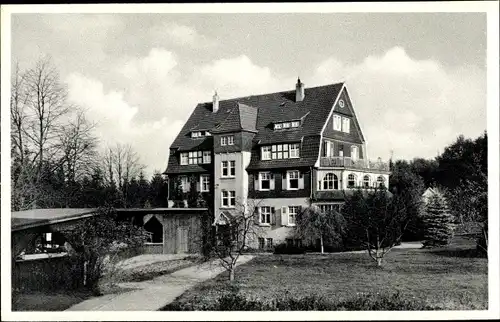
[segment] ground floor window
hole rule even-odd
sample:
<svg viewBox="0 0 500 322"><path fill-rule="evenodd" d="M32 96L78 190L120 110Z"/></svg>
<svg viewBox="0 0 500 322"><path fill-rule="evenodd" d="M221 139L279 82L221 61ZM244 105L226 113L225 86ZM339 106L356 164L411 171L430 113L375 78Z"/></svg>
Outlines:
<svg viewBox="0 0 500 322"><path fill-rule="evenodd" d="M271 223L271 219L272 207L268 206L263 206L261 207L260 208L260 223L265 224L269 224Z"/></svg>
<svg viewBox="0 0 500 322"><path fill-rule="evenodd" d="M296 239L288 238L290 239L286 239L286 243L288 247L302 247L302 239Z"/></svg>
<svg viewBox="0 0 500 322"><path fill-rule="evenodd" d="M273 246L273 238L267 238L267 245L266 245L268 249L272 248Z"/></svg>
<svg viewBox="0 0 500 322"><path fill-rule="evenodd" d="M260 250L261 248L261 250L265 248L265 239L263 238L258 238L259 248Z"/></svg>

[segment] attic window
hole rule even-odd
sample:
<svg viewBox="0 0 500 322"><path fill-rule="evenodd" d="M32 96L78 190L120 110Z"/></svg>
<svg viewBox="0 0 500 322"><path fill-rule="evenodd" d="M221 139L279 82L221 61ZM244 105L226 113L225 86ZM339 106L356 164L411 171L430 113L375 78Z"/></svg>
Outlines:
<svg viewBox="0 0 500 322"><path fill-rule="evenodd" d="M211 135L209 131L195 131L191 132L191 134L192 139L193 138L197 138L202 137L209 136Z"/></svg>
<svg viewBox="0 0 500 322"><path fill-rule="evenodd" d="M290 128L291 125L290 122L287 122L283 123L283 128Z"/></svg>
<svg viewBox="0 0 500 322"><path fill-rule="evenodd" d="M274 128L275 130L282 129L282 127L283 127L281 123L278 123L274 125Z"/></svg>

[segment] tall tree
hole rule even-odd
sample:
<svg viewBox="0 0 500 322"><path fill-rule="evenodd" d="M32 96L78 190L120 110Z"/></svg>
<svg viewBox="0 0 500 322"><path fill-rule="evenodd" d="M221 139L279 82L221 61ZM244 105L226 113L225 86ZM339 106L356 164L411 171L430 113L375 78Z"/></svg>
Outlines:
<svg viewBox="0 0 500 322"><path fill-rule="evenodd" d="M168 184L159 171L155 171L151 180L150 187L150 194L149 198L153 207L168 207Z"/></svg>
<svg viewBox="0 0 500 322"><path fill-rule="evenodd" d="M453 236L453 218L450 212L449 212L445 197L438 189L433 189L428 199L425 210L424 221L425 228L424 247L445 246L449 244Z"/></svg>

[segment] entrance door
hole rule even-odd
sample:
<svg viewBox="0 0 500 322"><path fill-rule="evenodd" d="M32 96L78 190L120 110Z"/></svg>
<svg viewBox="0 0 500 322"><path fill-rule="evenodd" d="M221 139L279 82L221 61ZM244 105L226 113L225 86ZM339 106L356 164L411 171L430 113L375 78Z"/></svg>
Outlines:
<svg viewBox="0 0 500 322"><path fill-rule="evenodd" d="M177 253L187 253L188 251L188 228L186 227L178 227L177 230Z"/></svg>

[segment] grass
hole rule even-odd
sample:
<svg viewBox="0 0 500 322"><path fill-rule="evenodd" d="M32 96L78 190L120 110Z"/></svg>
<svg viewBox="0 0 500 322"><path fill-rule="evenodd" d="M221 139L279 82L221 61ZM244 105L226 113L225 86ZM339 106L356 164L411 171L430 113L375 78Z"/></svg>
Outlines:
<svg viewBox="0 0 500 322"><path fill-rule="evenodd" d="M301 297L306 296L320 296L341 301L351 299L362 294L392 294L398 291L406 300L421 301L438 309L455 310L487 309L488 284L487 273L487 259L475 256L474 241L460 238L456 238L451 246L440 249L394 249L386 256L384 268L377 268L367 254L353 254L341 253L335 254L273 255L259 256L236 269L236 280L235 284L246 297L254 299L268 299L289 294ZM201 284L176 299L174 304L204 303L212 301L232 288L224 273L213 279Z"/></svg>
<svg viewBox="0 0 500 322"><path fill-rule="evenodd" d="M74 292L61 292L47 293L43 292L21 293L13 293L12 298L12 311L62 311L93 296L90 292L76 291Z"/></svg>

